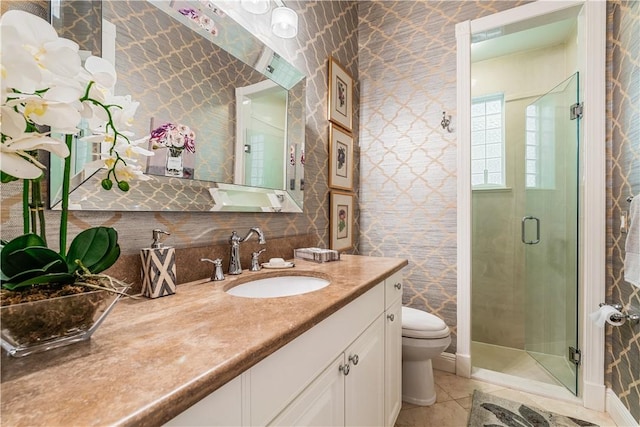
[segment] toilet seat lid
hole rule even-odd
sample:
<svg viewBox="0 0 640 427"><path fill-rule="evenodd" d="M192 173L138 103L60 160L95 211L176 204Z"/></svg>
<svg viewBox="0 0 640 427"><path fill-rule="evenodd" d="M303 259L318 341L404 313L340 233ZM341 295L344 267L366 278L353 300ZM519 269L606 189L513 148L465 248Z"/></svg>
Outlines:
<svg viewBox="0 0 640 427"><path fill-rule="evenodd" d="M433 339L440 338L444 338L450 335L450 331L445 322L441 319L434 315L421 310L402 306L402 336L412 338L428 338Z"/></svg>

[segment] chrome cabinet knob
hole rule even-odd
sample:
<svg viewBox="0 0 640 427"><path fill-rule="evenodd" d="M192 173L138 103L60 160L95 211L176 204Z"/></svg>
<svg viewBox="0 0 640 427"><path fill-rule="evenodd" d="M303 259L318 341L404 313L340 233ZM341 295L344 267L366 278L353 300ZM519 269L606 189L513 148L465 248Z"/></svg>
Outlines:
<svg viewBox="0 0 640 427"><path fill-rule="evenodd" d="M343 373L345 376L349 374L350 368L349 364L344 364L346 365L340 365L339 367L339 371Z"/></svg>
<svg viewBox="0 0 640 427"><path fill-rule="evenodd" d="M359 358L357 354L355 355L349 356L349 361L354 364L352 365L357 365L359 361Z"/></svg>
<svg viewBox="0 0 640 427"><path fill-rule="evenodd" d="M401 283L397 283L393 286L398 290L400 290L402 286Z"/></svg>
<svg viewBox="0 0 640 427"><path fill-rule="evenodd" d="M395 318L394 314L389 314L388 316L387 314L387 318L392 322L393 322Z"/></svg>

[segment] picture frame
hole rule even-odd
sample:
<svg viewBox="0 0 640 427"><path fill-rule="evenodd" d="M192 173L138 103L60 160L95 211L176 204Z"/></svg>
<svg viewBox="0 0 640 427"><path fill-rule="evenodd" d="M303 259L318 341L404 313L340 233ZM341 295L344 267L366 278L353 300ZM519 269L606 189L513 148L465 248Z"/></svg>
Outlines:
<svg viewBox="0 0 640 427"><path fill-rule="evenodd" d="M329 187L349 191L353 191L354 157L353 150L354 141L352 136L337 126L331 123L329 131L329 176L328 183Z"/></svg>
<svg viewBox="0 0 640 427"><path fill-rule="evenodd" d="M328 120L340 126L351 133L353 129L353 78L333 57L329 57L329 61Z"/></svg>
<svg viewBox="0 0 640 427"><path fill-rule="evenodd" d="M345 251L353 248L354 244L354 194L342 191L330 191L330 249L341 251Z"/></svg>

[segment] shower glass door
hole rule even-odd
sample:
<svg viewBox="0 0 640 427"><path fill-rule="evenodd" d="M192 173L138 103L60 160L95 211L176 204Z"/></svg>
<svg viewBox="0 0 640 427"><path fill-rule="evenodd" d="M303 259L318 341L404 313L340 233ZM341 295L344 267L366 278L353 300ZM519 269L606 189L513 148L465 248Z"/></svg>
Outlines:
<svg viewBox="0 0 640 427"><path fill-rule="evenodd" d="M578 208L579 118L571 119L571 106L578 103L579 77L576 73L526 108L525 185L525 210L521 225L522 241L525 246L525 350L557 380L577 395L577 366L569 358L569 347L578 348L577 336L578 266Z"/></svg>

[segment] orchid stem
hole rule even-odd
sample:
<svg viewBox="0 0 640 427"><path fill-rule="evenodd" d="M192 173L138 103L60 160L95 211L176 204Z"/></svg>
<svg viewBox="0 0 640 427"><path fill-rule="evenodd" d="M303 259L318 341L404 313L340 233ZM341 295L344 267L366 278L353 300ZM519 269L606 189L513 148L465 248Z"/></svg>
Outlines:
<svg viewBox="0 0 640 427"><path fill-rule="evenodd" d="M46 245L47 242L46 233L46 227L43 203L42 199L41 182L41 177L33 181L33 203L36 210L37 211L38 221L40 225L40 235Z"/></svg>
<svg viewBox="0 0 640 427"><path fill-rule="evenodd" d="M62 209L60 223L60 247L59 252L62 257L66 258L67 227L68 221L68 212L70 180L71 160L71 154L64 158L64 165L62 195ZM73 135L69 134L65 134L65 141L70 154L72 149Z"/></svg>
<svg viewBox="0 0 640 427"><path fill-rule="evenodd" d="M23 182L23 204L22 202L23 208L23 234L28 234L30 231L30 211L29 207L30 185L30 179L24 179Z"/></svg>

